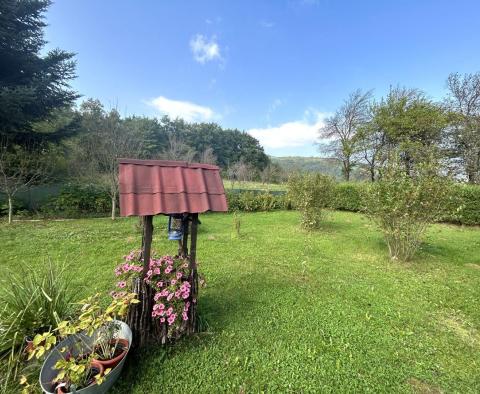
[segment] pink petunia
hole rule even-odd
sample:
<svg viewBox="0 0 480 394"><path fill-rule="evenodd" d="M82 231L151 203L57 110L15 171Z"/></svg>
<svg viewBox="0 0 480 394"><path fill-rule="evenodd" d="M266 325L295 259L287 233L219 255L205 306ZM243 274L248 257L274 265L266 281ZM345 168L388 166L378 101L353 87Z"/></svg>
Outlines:
<svg viewBox="0 0 480 394"><path fill-rule="evenodd" d="M170 293L167 297L167 301L171 301L172 297L173 299L174 293Z"/></svg>
<svg viewBox="0 0 480 394"><path fill-rule="evenodd" d="M117 287L121 288L125 288L126 287L126 283L125 281L121 281L117 283Z"/></svg>
<svg viewBox="0 0 480 394"><path fill-rule="evenodd" d="M176 279L172 279L171 281L171 285L175 285L177 282L177 280Z"/></svg>
<svg viewBox="0 0 480 394"><path fill-rule="evenodd" d="M161 317L160 320L161 323L164 323L166 319L163 317Z"/></svg>
<svg viewBox="0 0 480 394"><path fill-rule="evenodd" d="M169 325L172 325L174 322L176 318L176 314L173 314L169 316L167 320Z"/></svg>

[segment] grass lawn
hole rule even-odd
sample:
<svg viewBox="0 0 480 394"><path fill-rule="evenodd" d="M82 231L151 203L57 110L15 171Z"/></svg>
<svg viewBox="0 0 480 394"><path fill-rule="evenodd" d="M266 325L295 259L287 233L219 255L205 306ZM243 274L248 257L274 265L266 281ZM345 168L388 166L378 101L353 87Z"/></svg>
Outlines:
<svg viewBox="0 0 480 394"><path fill-rule="evenodd" d="M199 303L201 313L208 324L208 330L165 349L153 348L130 360L115 393L197 392L424 392L447 392L472 393L480 391L480 229L443 225L432 226L417 260L408 264L390 262L381 235L365 217L359 214L333 212L322 230L309 235L298 228L298 214L294 212L242 214L242 238L232 238L232 216L228 214L202 214L198 245L198 256L201 271L206 275L208 287L202 290ZM0 266L13 268L20 262L39 269L46 258L69 262L76 274L74 284L80 294L109 288L113 280L112 269L126 252L140 245L140 236L136 227L138 219L87 219L83 220L16 223L11 227L0 225ZM161 253L175 252L175 245L166 240L166 217L156 217L154 248Z"/></svg>

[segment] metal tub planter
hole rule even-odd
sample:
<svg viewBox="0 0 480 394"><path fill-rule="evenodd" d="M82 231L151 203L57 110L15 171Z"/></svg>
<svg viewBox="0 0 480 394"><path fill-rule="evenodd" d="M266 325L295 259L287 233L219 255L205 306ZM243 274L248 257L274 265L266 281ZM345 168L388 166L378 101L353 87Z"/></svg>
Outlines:
<svg viewBox="0 0 480 394"><path fill-rule="evenodd" d="M59 371L54 368L54 364L64 356L59 350L65 347L70 348L74 347L75 343L82 342L82 345L90 350L94 341L92 337L82 336L81 338L78 335L74 336L70 336L56 345L55 347L46 358L44 362L41 370L39 379L42 390L46 394L57 394L65 391L57 391L53 382ZM106 393L113 385L120 375L132 343L132 332L128 325L120 321L116 321L119 325L118 338L122 339L128 342L128 347L124 356L119 362L105 377L102 383L99 385L95 383L73 392L80 394L99 394ZM103 370L103 366L99 367ZM75 356L76 354L71 354Z"/></svg>

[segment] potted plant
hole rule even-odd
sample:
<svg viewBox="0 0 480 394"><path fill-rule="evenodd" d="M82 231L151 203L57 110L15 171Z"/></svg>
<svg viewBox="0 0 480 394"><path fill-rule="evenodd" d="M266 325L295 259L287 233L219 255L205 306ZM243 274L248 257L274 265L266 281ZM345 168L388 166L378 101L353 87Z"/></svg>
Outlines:
<svg viewBox="0 0 480 394"><path fill-rule="evenodd" d="M119 321L112 321L107 323L98 329L94 342L94 346L95 361L102 365L105 369L110 368L114 368L126 355L129 349L129 342L127 339L118 337L121 330L121 325Z"/></svg>
<svg viewBox="0 0 480 394"><path fill-rule="evenodd" d="M70 392L87 393L104 393L111 387L120 374L124 361L132 340L131 331L125 323L116 319L126 316L129 305L138 302L134 293L125 293L114 298L107 308L101 308L99 294L81 301L81 308L78 318L68 321L61 321L55 329L35 336L32 349L29 355L29 360L33 357L39 358L48 354L44 362L40 375L40 382L42 389L45 393L66 393ZM57 338L64 338L57 346Z"/></svg>

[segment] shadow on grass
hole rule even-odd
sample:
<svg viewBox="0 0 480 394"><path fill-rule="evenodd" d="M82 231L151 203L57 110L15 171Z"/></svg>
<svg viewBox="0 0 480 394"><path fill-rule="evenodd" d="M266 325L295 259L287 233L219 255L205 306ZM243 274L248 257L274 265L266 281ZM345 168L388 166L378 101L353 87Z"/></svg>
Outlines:
<svg viewBox="0 0 480 394"><path fill-rule="evenodd" d="M161 371L162 365L167 358L175 357L184 352L195 351L206 346L215 339L215 334L232 326L238 326L238 322L244 320L247 315L254 314L258 296L256 293L261 286L274 286L274 281L264 277L255 279L250 276L237 277L234 283L227 280L218 284L216 288L204 293L200 292L199 305L200 318L207 322L205 330L189 337L185 337L170 345L155 345L145 349L141 349L129 355L121 377L111 393L123 393L132 392L140 387L146 381L151 380L152 370ZM222 287L223 284L229 284L228 288Z"/></svg>

